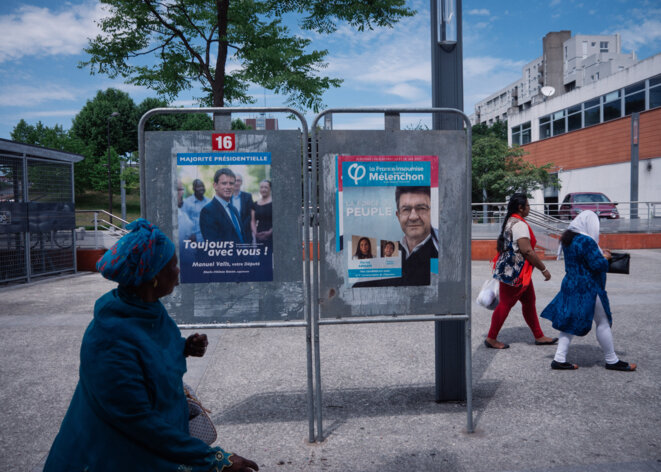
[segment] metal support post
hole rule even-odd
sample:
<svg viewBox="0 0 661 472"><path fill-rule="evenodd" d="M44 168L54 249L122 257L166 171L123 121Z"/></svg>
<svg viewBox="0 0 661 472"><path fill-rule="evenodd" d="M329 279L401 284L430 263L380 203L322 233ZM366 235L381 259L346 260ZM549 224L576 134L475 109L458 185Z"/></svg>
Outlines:
<svg viewBox="0 0 661 472"><path fill-rule="evenodd" d="M125 162L122 160L120 160L120 185L121 207L122 228L125 228L126 222L125 224L126 218L126 188L124 176L125 166Z"/></svg>
<svg viewBox="0 0 661 472"><path fill-rule="evenodd" d="M398 131L401 129L400 118L400 113L386 112L384 119L384 129L387 131Z"/></svg>
<svg viewBox="0 0 661 472"><path fill-rule="evenodd" d="M74 227L72 230L72 241L73 261L73 265L74 273L77 273L77 238L75 220L75 190L74 169L74 165L72 162L70 165L71 193L71 200L74 204Z"/></svg>
<svg viewBox="0 0 661 472"><path fill-rule="evenodd" d="M639 121L640 113L633 113L631 116L631 152L630 175L630 219L638 219L639 182Z"/></svg>
<svg viewBox="0 0 661 472"><path fill-rule="evenodd" d="M430 0L431 24L432 76L432 106L436 108L445 107L463 110L462 11L462 0ZM466 385L465 376L466 360L464 338L466 321L435 322L436 402L461 400L466 400ZM435 130L459 130L464 128L461 118L434 113L431 126ZM456 35L448 36L447 32L456 32Z"/></svg>
<svg viewBox="0 0 661 472"><path fill-rule="evenodd" d="M28 230L24 233L25 255L25 260L26 280L29 284L31 280L31 275L32 271L31 266L31 237L29 221L29 213L28 215ZM28 179L28 168L26 154L23 152L22 167L23 177L25 184L23 186L23 202L28 203L29 201L29 185L27 185Z"/></svg>
<svg viewBox="0 0 661 472"><path fill-rule="evenodd" d="M213 116L214 126L214 131L226 131L231 129L231 112L229 113L218 112L214 112Z"/></svg>

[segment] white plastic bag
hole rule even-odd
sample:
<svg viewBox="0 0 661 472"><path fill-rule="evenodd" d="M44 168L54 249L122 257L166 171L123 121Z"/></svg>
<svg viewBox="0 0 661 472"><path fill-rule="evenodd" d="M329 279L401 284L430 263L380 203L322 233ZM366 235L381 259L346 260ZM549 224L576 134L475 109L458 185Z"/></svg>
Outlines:
<svg viewBox="0 0 661 472"><path fill-rule="evenodd" d="M486 308L490 310L494 310L499 302L499 281L494 278L490 278L484 282L476 301L477 304Z"/></svg>

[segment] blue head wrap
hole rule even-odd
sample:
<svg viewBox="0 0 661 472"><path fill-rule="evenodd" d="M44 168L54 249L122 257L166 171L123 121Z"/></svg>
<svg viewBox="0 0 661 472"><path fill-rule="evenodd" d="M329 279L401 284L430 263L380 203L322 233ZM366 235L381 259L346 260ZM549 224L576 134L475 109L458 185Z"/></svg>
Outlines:
<svg viewBox="0 0 661 472"><path fill-rule="evenodd" d="M126 227L130 232L125 235L106 252L98 261L96 267L103 277L116 282L123 286L139 286L144 282L153 279L158 272L170 261L175 251L175 247L171 240L157 227L145 219L141 218L131 223Z"/></svg>

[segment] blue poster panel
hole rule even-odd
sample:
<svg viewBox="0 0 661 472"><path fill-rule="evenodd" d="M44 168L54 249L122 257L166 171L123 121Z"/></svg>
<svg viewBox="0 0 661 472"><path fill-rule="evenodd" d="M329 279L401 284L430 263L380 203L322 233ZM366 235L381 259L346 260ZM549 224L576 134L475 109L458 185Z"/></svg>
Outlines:
<svg viewBox="0 0 661 472"><path fill-rule="evenodd" d="M430 285L430 273L438 273L438 156L355 156L337 155L336 160L337 184L336 207L336 251L345 253L347 262L347 281L353 288L387 286Z"/></svg>
<svg viewBox="0 0 661 472"><path fill-rule="evenodd" d="M271 166L271 152L212 152L208 153L177 153L178 239L181 272L180 277L181 283L196 283L266 281L273 281L273 243L272 216L273 208L270 176Z"/></svg>

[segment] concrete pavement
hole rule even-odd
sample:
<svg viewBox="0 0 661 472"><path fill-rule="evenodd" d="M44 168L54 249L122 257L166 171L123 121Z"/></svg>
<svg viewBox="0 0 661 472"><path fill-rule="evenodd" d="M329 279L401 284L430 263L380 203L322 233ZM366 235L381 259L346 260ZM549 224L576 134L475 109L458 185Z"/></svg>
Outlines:
<svg viewBox="0 0 661 472"><path fill-rule="evenodd" d="M577 371L551 371L550 364L555 347L536 346L517 305L510 315L498 339L512 344L507 351L488 350L482 345L492 313L474 304L472 337L475 434L466 434L466 406L461 403L434 403L434 329L430 322L365 325L321 326L321 340L325 442L316 445L307 443L305 330L301 328L209 330L211 345L205 358L190 360L186 381L197 387L200 399L210 408L219 433L218 445L257 461L263 471L367 471L624 472L661 471L661 354L660 350L661 250L632 250L632 275L610 275L607 287L614 315L613 334L617 356L640 365L636 373L606 371L594 331L573 341L568 360L581 366ZM115 285L95 274L85 273L0 289L0 401L0 471L38 471L57 431L76 384L80 341L96 298ZM554 279L545 283L537 272L534 276L539 312L558 291L564 270L562 262L547 261ZM475 261L472 266L473 300L490 271L487 261ZM547 320L541 320L546 334L555 335Z"/></svg>

